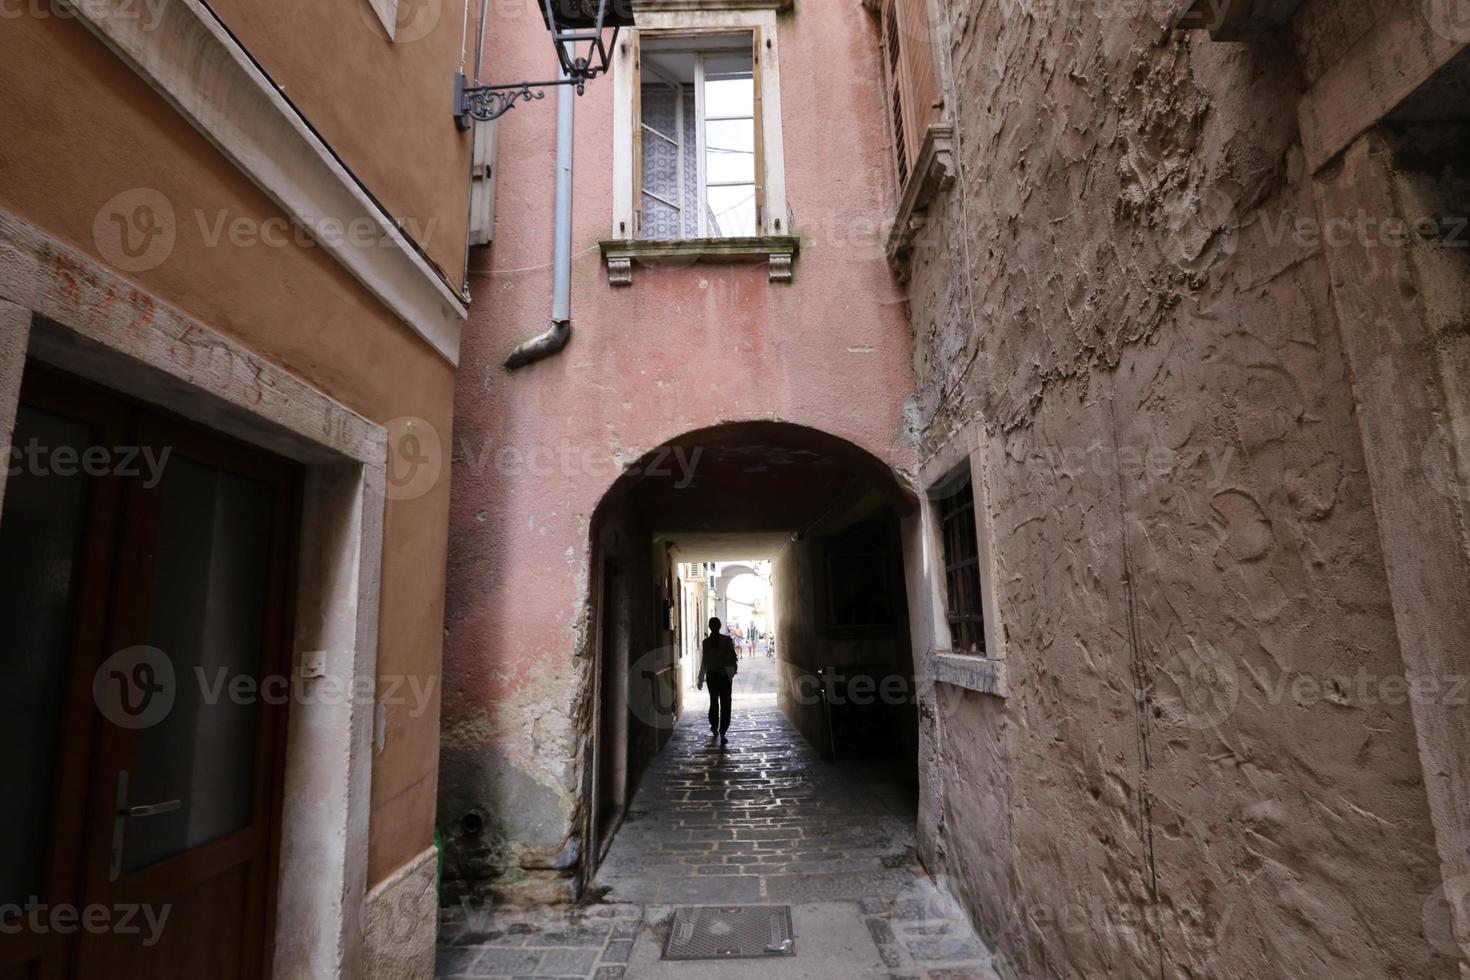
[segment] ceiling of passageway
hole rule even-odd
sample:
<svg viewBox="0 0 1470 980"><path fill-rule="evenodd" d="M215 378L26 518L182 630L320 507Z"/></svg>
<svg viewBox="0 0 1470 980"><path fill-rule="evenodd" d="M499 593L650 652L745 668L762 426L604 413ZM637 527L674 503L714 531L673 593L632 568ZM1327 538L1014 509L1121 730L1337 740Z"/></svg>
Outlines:
<svg viewBox="0 0 1470 980"><path fill-rule="evenodd" d="M848 467L810 451L767 445L735 446L691 446L682 460L673 453L667 462L668 476L656 472L640 479L633 492L640 511L650 526L660 530L713 531L771 531L794 530L808 526L832 506L833 499L844 495L859 477Z"/></svg>
<svg viewBox="0 0 1470 980"><path fill-rule="evenodd" d="M684 531L660 534L659 539L672 541L678 548L678 560L690 562L746 562L775 558L790 541L792 529L783 529L778 531L752 533Z"/></svg>
<svg viewBox="0 0 1470 980"><path fill-rule="evenodd" d="M622 488L652 530L663 532L730 533L791 532L809 527L834 507L874 489L902 510L908 510L908 499L883 465L852 445L814 430L771 423L747 423L692 433L643 458L635 472L623 477Z"/></svg>

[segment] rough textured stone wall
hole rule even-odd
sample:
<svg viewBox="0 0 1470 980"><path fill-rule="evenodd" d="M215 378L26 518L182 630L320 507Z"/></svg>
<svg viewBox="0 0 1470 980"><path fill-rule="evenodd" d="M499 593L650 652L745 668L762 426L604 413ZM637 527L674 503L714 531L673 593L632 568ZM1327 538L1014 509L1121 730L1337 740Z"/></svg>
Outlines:
<svg viewBox="0 0 1470 980"><path fill-rule="evenodd" d="M941 689L925 720L931 859L944 870L1018 973L1029 976L1242 976L1431 977L1454 974L1421 937L1422 901L1437 885L1436 860L1361 448L1320 242L1294 232L1289 222L1315 214L1294 121L1301 74L1287 34L1244 46L1171 33L1164 5L942 0L960 181L932 210L910 283L925 455L973 419L983 418L1000 619L1011 687L1007 700Z"/></svg>

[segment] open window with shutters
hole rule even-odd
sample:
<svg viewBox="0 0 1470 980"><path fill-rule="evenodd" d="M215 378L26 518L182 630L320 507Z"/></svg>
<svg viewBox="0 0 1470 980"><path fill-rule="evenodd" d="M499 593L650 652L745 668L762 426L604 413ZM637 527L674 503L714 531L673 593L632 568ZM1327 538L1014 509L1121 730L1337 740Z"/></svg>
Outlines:
<svg viewBox="0 0 1470 980"><path fill-rule="evenodd" d="M873 0L880 22L884 87L894 157L898 205L894 229L887 244L890 259L897 261L907 258L928 207L938 193L953 184L952 127L944 121L942 99L927 0Z"/></svg>
<svg viewBox="0 0 1470 980"><path fill-rule="evenodd" d="M615 73L614 238L601 244L612 285L631 285L634 261L680 260L769 260L771 280L789 280L798 243L791 235L786 213L780 117L775 10L764 4L759 8L670 17L671 27L660 26L658 13L640 16L641 27L619 44Z"/></svg>

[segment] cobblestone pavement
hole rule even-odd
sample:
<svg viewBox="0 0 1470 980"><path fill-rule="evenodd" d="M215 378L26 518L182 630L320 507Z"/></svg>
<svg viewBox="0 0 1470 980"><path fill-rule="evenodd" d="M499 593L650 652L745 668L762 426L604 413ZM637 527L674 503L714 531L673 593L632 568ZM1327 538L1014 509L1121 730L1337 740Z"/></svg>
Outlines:
<svg viewBox="0 0 1470 980"><path fill-rule="evenodd" d="M773 705L737 702L728 748L721 749L709 734L699 700L693 700L662 754L651 765L591 890L598 904L517 914L446 911L440 938L440 977L711 978L768 978L982 980L996 978L988 953L955 903L929 879L914 857L914 817L917 803L912 788L883 779L880 766L823 763ZM675 905L780 904L792 906L796 955L779 959L665 962L660 959Z"/></svg>

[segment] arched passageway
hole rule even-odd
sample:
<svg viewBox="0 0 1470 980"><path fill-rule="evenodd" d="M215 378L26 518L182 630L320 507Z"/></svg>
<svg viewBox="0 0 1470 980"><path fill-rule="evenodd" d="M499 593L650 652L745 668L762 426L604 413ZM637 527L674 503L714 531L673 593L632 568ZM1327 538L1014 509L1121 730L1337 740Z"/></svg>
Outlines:
<svg viewBox="0 0 1470 980"><path fill-rule="evenodd" d="M675 725L696 726L707 737L704 698L685 691L699 666L699 644L721 588L749 566L718 566L730 574L719 580L715 562L768 563L773 600L770 614L778 713L738 715L732 728L731 759L786 732L803 744L788 757L841 763L893 787L911 826L917 799L917 703L904 580L901 522L916 506L913 498L885 464L857 446L826 433L792 424L765 421L724 425L687 434L646 455L609 489L592 522L596 652L585 769L587 875L595 874L645 773L675 732ZM760 795L755 783L739 787L711 786L710 792Z"/></svg>

